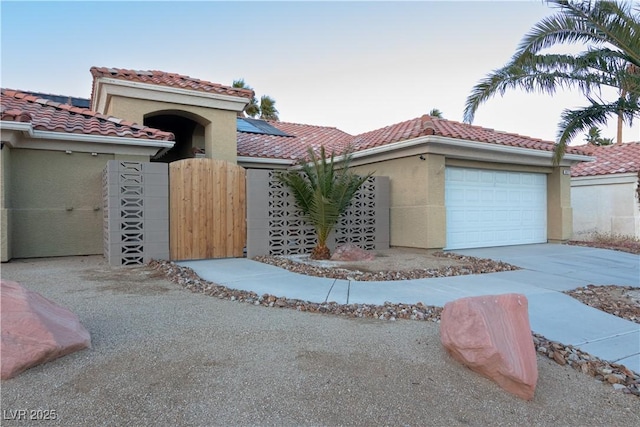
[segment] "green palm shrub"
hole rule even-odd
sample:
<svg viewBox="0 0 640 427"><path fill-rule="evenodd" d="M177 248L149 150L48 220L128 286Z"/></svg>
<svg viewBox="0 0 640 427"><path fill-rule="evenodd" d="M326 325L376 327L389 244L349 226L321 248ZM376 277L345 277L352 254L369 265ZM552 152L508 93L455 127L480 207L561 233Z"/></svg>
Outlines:
<svg viewBox="0 0 640 427"><path fill-rule="evenodd" d="M289 188L299 209L303 212L305 219L314 227L318 242L311 255L311 259L330 259L330 252L326 244L329 235L337 223L341 215L345 212L358 189L372 174L361 176L357 175L350 171L349 167L352 157L350 153L345 154L339 166L336 165L334 152L328 158L324 147L320 147L319 156L309 147L308 152L308 161L301 164L300 170L294 169L279 173L276 178Z"/></svg>

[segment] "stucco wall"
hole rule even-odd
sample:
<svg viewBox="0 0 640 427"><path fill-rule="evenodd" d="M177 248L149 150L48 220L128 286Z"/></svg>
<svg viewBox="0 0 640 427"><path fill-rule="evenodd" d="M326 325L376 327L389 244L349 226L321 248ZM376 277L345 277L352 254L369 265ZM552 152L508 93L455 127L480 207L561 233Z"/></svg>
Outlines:
<svg viewBox="0 0 640 427"><path fill-rule="evenodd" d="M108 160L113 159L113 155L104 155L92 156L88 153L69 153L38 150L13 150L11 162L11 181L10 197L12 202L12 247L13 257L19 258L73 255L98 254L102 253L101 171Z"/></svg>
<svg viewBox="0 0 640 427"><path fill-rule="evenodd" d="M395 159L354 167L356 173L375 172L376 175L389 177L390 187L390 246L425 248L444 248L446 235L445 222L444 192L445 162L444 156L429 154L424 156L426 160L421 160L416 156Z"/></svg>
<svg viewBox="0 0 640 427"><path fill-rule="evenodd" d="M573 209L571 203L571 180L568 167L554 167L552 173L547 176L547 224L548 232L547 237L550 242L560 242L565 241L571 238L573 234Z"/></svg>
<svg viewBox="0 0 640 427"><path fill-rule="evenodd" d="M99 254L103 253L102 172L108 160L114 159L114 155L102 154L94 156L89 153L74 152L70 154L58 151L19 149L12 149L11 154L9 176L11 183L8 193L10 202L11 232L10 249L14 258L21 258ZM148 160L145 156L137 160Z"/></svg>
<svg viewBox="0 0 640 427"><path fill-rule="evenodd" d="M10 211L11 205L8 192L11 181L9 164L10 166L11 148L5 145L0 151L0 261L5 262L11 259L12 256L10 243L11 223Z"/></svg>
<svg viewBox="0 0 640 427"><path fill-rule="evenodd" d="M571 194L573 209L573 216L574 238L580 240L590 239L593 233L610 234L618 234L640 238L640 204L637 191L639 177L635 174L618 174L593 177L581 177L573 178L571 184Z"/></svg>
<svg viewBox="0 0 640 427"><path fill-rule="evenodd" d="M204 136L196 135L194 146L204 145L207 157L224 160L234 163L237 161L237 146L236 123L237 113L233 111L223 110L152 100L137 99L118 96L113 96L108 104L106 114L143 124L145 115L152 113L161 112L181 115L195 121L204 126Z"/></svg>
<svg viewBox="0 0 640 427"><path fill-rule="evenodd" d="M540 173L544 173L548 174L554 171L552 167L530 166L524 165L499 163L495 162L487 162L446 158L446 166L462 167L466 168L483 169L517 172Z"/></svg>

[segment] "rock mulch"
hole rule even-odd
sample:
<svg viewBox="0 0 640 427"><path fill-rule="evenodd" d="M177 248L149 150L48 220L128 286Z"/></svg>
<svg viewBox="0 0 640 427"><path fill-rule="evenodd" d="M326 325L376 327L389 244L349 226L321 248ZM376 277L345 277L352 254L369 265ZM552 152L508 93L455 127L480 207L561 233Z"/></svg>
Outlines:
<svg viewBox="0 0 640 427"><path fill-rule="evenodd" d="M636 323L640 323L640 288L636 288L629 286L623 286L609 285L603 286L590 285L563 292L569 295L587 305L608 313Z"/></svg>
<svg viewBox="0 0 640 427"><path fill-rule="evenodd" d="M282 256L258 256L252 259L256 261L279 267L293 272L312 276L338 279L362 281L394 281L427 278L446 277L474 274L490 273L519 270L519 267L504 262L449 253L439 253L433 254L437 256L454 259L464 264L462 265L447 266L434 269L415 269L408 271L386 271L366 272L352 269L324 267L298 261Z"/></svg>
<svg viewBox="0 0 640 427"><path fill-rule="evenodd" d="M613 242L595 241L569 241L565 244L577 246L592 247L602 249L606 249L613 250L635 254L640 255L640 242L631 240L626 241Z"/></svg>
<svg viewBox="0 0 640 427"><path fill-rule="evenodd" d="M382 320L394 321L398 319L429 321L439 323L442 307L428 306L421 303L411 304L395 304L387 302L383 305L359 304L338 304L334 302L316 303L266 294L261 295L251 292L232 289L203 280L189 268L180 266L168 261L154 261L150 262L149 267L162 273L171 281L193 292L228 300L248 303L268 307L287 308L302 311L336 315L354 318L374 318ZM603 382L610 384L617 390L640 397L640 375L621 365L604 361L572 347L548 340L542 336L534 333L533 340L538 353L546 356L560 365L570 366Z"/></svg>
<svg viewBox="0 0 640 427"><path fill-rule="evenodd" d="M634 372L622 365L605 361L590 355L570 345L566 346L560 343L549 340L539 334L533 333L533 338L536 350L540 354L547 357L559 364L569 366L602 382L611 384L614 389L640 397L640 375Z"/></svg>

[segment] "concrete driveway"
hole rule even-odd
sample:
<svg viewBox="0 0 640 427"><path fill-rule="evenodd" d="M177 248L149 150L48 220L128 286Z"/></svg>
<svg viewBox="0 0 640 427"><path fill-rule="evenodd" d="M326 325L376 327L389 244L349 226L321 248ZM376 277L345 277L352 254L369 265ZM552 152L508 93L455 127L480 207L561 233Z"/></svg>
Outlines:
<svg viewBox="0 0 640 427"><path fill-rule="evenodd" d="M640 256L616 251L557 244L541 244L506 247L454 251L462 254L504 261L519 266L522 270L487 274L388 282L362 282L311 277L298 274L247 259L224 259L181 262L180 264L191 268L202 278L232 288L316 302L333 301L340 303L358 303L381 304L387 301L395 303L421 303L442 306L448 302L462 297L510 293L520 293L526 295L529 301L530 322L532 329L550 339L575 346L605 360L622 364L640 373L640 325L587 306L560 292L590 284L632 286L640 288Z"/></svg>

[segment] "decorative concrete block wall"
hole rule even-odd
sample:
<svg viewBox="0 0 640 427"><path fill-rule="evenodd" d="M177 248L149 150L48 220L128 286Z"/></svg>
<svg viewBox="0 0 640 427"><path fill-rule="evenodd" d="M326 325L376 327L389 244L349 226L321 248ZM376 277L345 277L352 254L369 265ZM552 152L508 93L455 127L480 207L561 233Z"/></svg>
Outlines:
<svg viewBox="0 0 640 427"><path fill-rule="evenodd" d="M169 259L169 200L168 165L164 163L137 162L110 160L103 172L104 254L110 265L116 266L145 264L152 259Z"/></svg>
<svg viewBox="0 0 640 427"><path fill-rule="evenodd" d="M274 171L249 169L247 173L247 254L249 258L260 255L289 255L310 253L317 241L313 227L306 224L302 214L297 208L293 197L285 186L276 179ZM390 201L388 177L371 177L359 190L346 213L342 216L335 230L329 237L327 244L331 250L344 243L354 243L366 250L385 249L389 248L389 209Z"/></svg>

